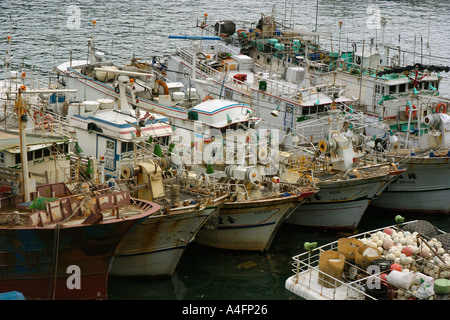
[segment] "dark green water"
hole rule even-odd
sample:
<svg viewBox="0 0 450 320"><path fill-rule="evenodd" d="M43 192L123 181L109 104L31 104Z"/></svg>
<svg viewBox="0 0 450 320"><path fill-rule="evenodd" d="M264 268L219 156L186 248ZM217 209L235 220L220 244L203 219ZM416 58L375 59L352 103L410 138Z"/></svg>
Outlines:
<svg viewBox="0 0 450 320"><path fill-rule="evenodd" d="M110 278L109 285L109 300L261 300L283 300L298 299L284 287L285 280L292 275L291 266L291 257L304 251L303 246L305 241L316 241L321 245L338 239L346 234L333 231L319 230L309 230L285 223L279 230L269 251L264 253L258 252L231 251L207 247L194 243L190 244L182 257L175 274L169 278ZM395 212L381 212L371 208L364 214L357 233L394 224ZM450 233L450 216L426 216L427 220L442 230ZM410 214L405 216L406 220L425 219L424 215Z"/></svg>

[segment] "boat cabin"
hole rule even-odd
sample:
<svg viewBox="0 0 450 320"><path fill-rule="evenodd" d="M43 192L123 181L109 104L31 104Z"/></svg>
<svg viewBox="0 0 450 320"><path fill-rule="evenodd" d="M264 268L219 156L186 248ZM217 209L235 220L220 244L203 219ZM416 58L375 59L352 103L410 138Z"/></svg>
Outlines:
<svg viewBox="0 0 450 320"><path fill-rule="evenodd" d="M32 185L60 182L70 182L72 177L70 162L67 157L72 140L65 137L53 136L42 137L41 135L33 134L26 134L27 146L27 150L28 170L31 176L30 180ZM5 130L0 135L0 185L2 192L11 192L19 195L22 183L22 155L20 151L20 137L18 132Z"/></svg>

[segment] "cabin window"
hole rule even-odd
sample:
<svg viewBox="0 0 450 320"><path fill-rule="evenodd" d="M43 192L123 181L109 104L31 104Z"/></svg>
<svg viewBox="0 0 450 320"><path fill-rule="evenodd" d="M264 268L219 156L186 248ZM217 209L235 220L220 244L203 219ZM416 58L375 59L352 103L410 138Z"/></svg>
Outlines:
<svg viewBox="0 0 450 320"><path fill-rule="evenodd" d="M34 158L37 159L41 159L43 154L43 150L42 149L38 149L34 151Z"/></svg>
<svg viewBox="0 0 450 320"><path fill-rule="evenodd" d="M50 151L48 147L44 149L43 150L43 156L46 157L50 156Z"/></svg>
<svg viewBox="0 0 450 320"><path fill-rule="evenodd" d="M421 90L422 88L422 82L418 82L416 88L417 90Z"/></svg>
<svg viewBox="0 0 450 320"><path fill-rule="evenodd" d="M318 108L317 112L319 113L324 112L324 110L325 106L323 105L319 105Z"/></svg>
<svg viewBox="0 0 450 320"><path fill-rule="evenodd" d="M381 95L384 96L385 94L385 86L381 86Z"/></svg>
<svg viewBox="0 0 450 320"><path fill-rule="evenodd" d="M163 145L167 145L165 146L169 145L170 139L170 137L168 136L163 136L165 137L160 137L160 143Z"/></svg>
<svg viewBox="0 0 450 320"><path fill-rule="evenodd" d="M124 153L129 152L134 150L134 146L133 142L121 142L121 153Z"/></svg>
<svg viewBox="0 0 450 320"><path fill-rule="evenodd" d="M375 85L375 92L376 94L380 94L381 92L381 86L379 85Z"/></svg>
<svg viewBox="0 0 450 320"><path fill-rule="evenodd" d="M303 107L302 110L302 115L304 116L309 114L309 108L307 107Z"/></svg>
<svg viewBox="0 0 450 320"><path fill-rule="evenodd" d="M404 84L400 84L399 87L399 93L405 92L406 90L406 83L402 83Z"/></svg>
<svg viewBox="0 0 450 320"><path fill-rule="evenodd" d="M389 86L389 94L395 94L396 92L396 86Z"/></svg>
<svg viewBox="0 0 450 320"><path fill-rule="evenodd" d="M315 114L317 112L317 108L314 104L314 106L310 107L310 114Z"/></svg>
<svg viewBox="0 0 450 320"><path fill-rule="evenodd" d="M424 90L428 90L429 88L429 82L425 81L423 83L423 88Z"/></svg>
<svg viewBox="0 0 450 320"><path fill-rule="evenodd" d="M21 164L21 153L16 153L15 158L15 164L18 165L16 164Z"/></svg>
<svg viewBox="0 0 450 320"><path fill-rule="evenodd" d="M4 153L0 152L0 166L3 167L4 167L5 163L5 157Z"/></svg>
<svg viewBox="0 0 450 320"><path fill-rule="evenodd" d="M28 153L27 151L27 155L28 161L34 160L34 155L33 151L29 151Z"/></svg>

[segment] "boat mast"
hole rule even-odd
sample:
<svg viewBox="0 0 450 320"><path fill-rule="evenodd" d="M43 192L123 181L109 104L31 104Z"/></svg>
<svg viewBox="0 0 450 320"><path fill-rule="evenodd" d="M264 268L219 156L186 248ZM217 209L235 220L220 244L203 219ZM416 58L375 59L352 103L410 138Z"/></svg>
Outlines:
<svg viewBox="0 0 450 320"><path fill-rule="evenodd" d="M28 163L27 153L26 132L26 123L28 119L26 107L24 105L22 99L22 91L26 88L22 85L18 92L18 95L15 102L15 108L17 113L19 126L20 148L21 157L22 175L22 181L24 197L24 202L29 202L30 200L29 176Z"/></svg>
<svg viewBox="0 0 450 320"><path fill-rule="evenodd" d="M17 91L10 91L9 93L17 94L17 97L15 101L15 109L17 113L19 127L20 149L21 157L22 175L22 179L24 203L31 201L30 195L29 174L27 151L26 130L26 124L28 120L28 111L26 106L23 101L22 94L28 94L51 93L76 93L77 89L66 89L32 90L26 91L26 86L22 85Z"/></svg>

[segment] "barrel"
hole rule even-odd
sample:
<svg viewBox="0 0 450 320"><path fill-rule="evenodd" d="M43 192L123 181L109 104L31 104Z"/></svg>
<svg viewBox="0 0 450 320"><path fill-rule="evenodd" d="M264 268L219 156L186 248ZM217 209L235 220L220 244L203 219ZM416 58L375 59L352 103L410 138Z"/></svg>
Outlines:
<svg viewBox="0 0 450 320"><path fill-rule="evenodd" d="M372 247L367 246L363 245L365 246L358 247L356 251L355 258L355 263L362 267L363 269L367 269L372 263L374 259L380 259L380 252L376 249Z"/></svg>
<svg viewBox="0 0 450 320"><path fill-rule="evenodd" d="M114 105L114 100L104 98L106 99L98 99L97 102L99 103L99 107L101 110L108 109L113 109Z"/></svg>
<svg viewBox="0 0 450 320"><path fill-rule="evenodd" d="M335 251L324 251L320 253L319 260L319 270L322 271L319 275L318 283L323 286L327 288L332 288L339 287L340 283L336 281L336 279L341 281L344 268L345 261L345 257L342 253Z"/></svg>
<svg viewBox="0 0 450 320"><path fill-rule="evenodd" d="M350 261L354 262L355 261L356 251L359 247L363 245L363 244L360 240L353 238L340 238L338 241L338 248L337 250L345 256L346 261Z"/></svg>

